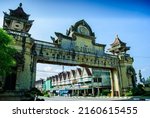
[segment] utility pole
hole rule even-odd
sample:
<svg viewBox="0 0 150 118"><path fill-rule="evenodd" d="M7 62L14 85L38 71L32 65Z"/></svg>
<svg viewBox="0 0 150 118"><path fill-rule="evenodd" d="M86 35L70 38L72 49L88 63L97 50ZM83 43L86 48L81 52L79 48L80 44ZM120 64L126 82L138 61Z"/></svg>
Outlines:
<svg viewBox="0 0 150 118"><path fill-rule="evenodd" d="M64 72L64 64L62 67L62 72Z"/></svg>

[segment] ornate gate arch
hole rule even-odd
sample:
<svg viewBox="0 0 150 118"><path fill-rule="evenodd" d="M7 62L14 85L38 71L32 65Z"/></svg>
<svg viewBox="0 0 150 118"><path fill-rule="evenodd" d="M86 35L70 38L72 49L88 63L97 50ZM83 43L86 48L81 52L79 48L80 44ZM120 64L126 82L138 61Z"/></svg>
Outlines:
<svg viewBox="0 0 150 118"><path fill-rule="evenodd" d="M132 66L133 61L129 54L124 53L129 49L124 42L121 41L117 35L114 42L108 50L114 54L109 54L105 53L105 46L107 45L96 43L96 38L94 33L91 28L85 20L81 20L77 22L68 29L65 35L61 33L55 32L56 37L51 37L53 43L36 40L28 33L32 25L33 20L29 20L29 15L25 13L22 7L21 3L18 8L14 10L10 9L10 13L4 12L4 19L3 28L10 34L14 37L16 41L16 45L14 46L18 51L23 60L20 64L17 65L16 76L16 83L15 90L27 90L33 87L34 85L36 74L36 62L54 64L69 65L73 66L76 65L84 67L103 68L111 70L111 88L112 96L114 96L114 93L117 92L119 96L122 95L122 88L128 88L127 80L127 76L128 75L124 74L126 68L128 68L126 65ZM122 71L117 68L121 65ZM117 58L119 54L120 58Z"/></svg>

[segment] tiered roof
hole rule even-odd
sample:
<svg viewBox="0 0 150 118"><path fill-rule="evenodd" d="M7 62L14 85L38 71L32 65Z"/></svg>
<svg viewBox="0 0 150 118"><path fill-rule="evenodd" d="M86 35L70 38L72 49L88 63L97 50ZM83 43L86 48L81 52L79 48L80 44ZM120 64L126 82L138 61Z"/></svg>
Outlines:
<svg viewBox="0 0 150 118"><path fill-rule="evenodd" d="M115 41L110 45L113 47L121 45L122 46L126 46L126 43L122 42L118 36L118 34L115 39Z"/></svg>
<svg viewBox="0 0 150 118"><path fill-rule="evenodd" d="M55 80L56 81L60 80L58 81L70 79L73 78L71 79L76 79L77 75L78 76L82 77L84 73L85 74L87 75L85 76L92 76L92 72L91 72L90 68L86 68L82 69L80 68L75 69L77 70L72 70L64 72L62 72L57 75L50 77L48 77Z"/></svg>
<svg viewBox="0 0 150 118"><path fill-rule="evenodd" d="M10 13L8 15L5 11L4 14L4 21L5 23L3 25L4 29L11 29L12 23L10 23L14 20L18 22L18 23L23 22L24 23L23 28L22 30L21 28L21 31L26 32L28 32L30 29L34 20L29 20L29 16L31 16L29 14L25 13L22 7L22 3L20 3L18 8L14 10L10 9L9 8Z"/></svg>
<svg viewBox="0 0 150 118"><path fill-rule="evenodd" d="M131 47L127 47L126 44L127 43L122 42L118 36L119 35L117 35L114 41L111 45L111 47L112 48L108 49L111 53L115 54L116 52L116 54L121 53L126 53L126 50L127 52L130 48Z"/></svg>
<svg viewBox="0 0 150 118"><path fill-rule="evenodd" d="M26 14L23 9L22 7L22 3L20 3L18 8L14 10L10 9L9 8L10 12L10 16L11 16L23 19L28 20L30 15Z"/></svg>

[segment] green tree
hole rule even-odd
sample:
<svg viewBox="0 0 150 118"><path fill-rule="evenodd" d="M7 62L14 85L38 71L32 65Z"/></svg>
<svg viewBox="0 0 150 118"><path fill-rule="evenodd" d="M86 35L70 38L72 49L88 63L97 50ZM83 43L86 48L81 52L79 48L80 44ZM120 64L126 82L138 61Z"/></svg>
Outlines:
<svg viewBox="0 0 150 118"><path fill-rule="evenodd" d="M16 49L15 49L11 46L15 43L12 36L10 36L7 32L0 28L0 76L3 76L7 73L11 72L11 68L16 65L16 62L14 56L16 52Z"/></svg>
<svg viewBox="0 0 150 118"><path fill-rule="evenodd" d="M146 81L148 83L150 83L150 76L149 76Z"/></svg>
<svg viewBox="0 0 150 118"><path fill-rule="evenodd" d="M150 75L145 82L146 83L144 83L146 87L150 87Z"/></svg>
<svg viewBox="0 0 150 118"><path fill-rule="evenodd" d="M132 92L134 96L143 95L145 94L144 85L142 84L138 84L137 87L132 89Z"/></svg>

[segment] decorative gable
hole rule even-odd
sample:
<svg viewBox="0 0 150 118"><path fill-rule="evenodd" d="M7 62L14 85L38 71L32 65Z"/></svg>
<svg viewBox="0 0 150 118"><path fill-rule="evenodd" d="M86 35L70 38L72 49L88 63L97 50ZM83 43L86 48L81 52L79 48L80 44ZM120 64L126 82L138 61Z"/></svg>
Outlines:
<svg viewBox="0 0 150 118"><path fill-rule="evenodd" d="M92 76L92 73L90 68L84 68L83 71L82 77L88 77Z"/></svg>
<svg viewBox="0 0 150 118"><path fill-rule="evenodd" d="M82 77L81 73L82 75L81 68L77 68L76 71L76 79L77 79Z"/></svg>

